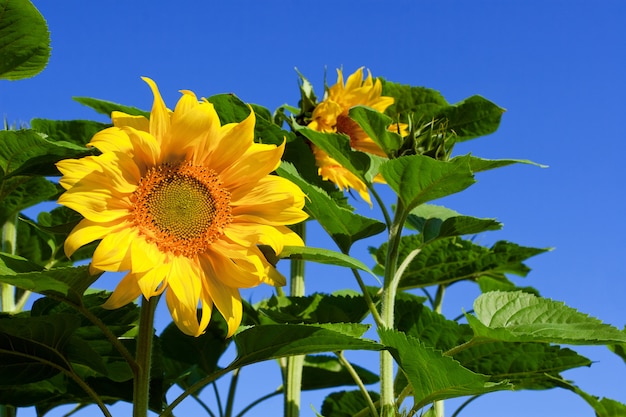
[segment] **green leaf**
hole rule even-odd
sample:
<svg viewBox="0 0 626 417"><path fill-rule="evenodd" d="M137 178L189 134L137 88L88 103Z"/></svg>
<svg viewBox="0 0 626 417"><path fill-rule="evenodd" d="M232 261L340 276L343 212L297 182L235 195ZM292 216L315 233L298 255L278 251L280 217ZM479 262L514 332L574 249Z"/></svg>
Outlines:
<svg viewBox="0 0 626 417"><path fill-rule="evenodd" d="M357 106L351 108L348 113L350 118L357 122L361 128L365 131L370 138L379 145L386 155L396 155L403 143L402 137L397 133L388 130L389 126L393 123L393 119L371 108L363 106Z"/></svg>
<svg viewBox="0 0 626 417"><path fill-rule="evenodd" d="M490 160L477 157L470 155L465 156L453 157L451 161L461 158L469 158L469 163L471 171L475 173L498 168L514 164L525 164L532 165L543 168L545 168L548 166L533 162L529 160L515 159L508 159Z"/></svg>
<svg viewBox="0 0 626 417"><path fill-rule="evenodd" d="M530 293L540 297L539 291L533 287L527 286L518 286L502 275L494 276L487 275L483 275L476 279L482 293L493 291L522 291Z"/></svg>
<svg viewBox="0 0 626 417"><path fill-rule="evenodd" d="M136 108L108 101L87 97L71 97L77 102L93 109L98 113L111 117L111 113L114 111L119 111L130 115L139 116L143 116L149 119L150 112Z"/></svg>
<svg viewBox="0 0 626 417"><path fill-rule="evenodd" d="M380 233L385 230L386 226L377 220L356 214L345 208L338 206L336 202L331 199L329 195L318 187L314 186L303 180L293 165L284 162L277 170L278 175L288 179L300 187L307 196L306 209L320 224L329 234L343 252L348 253L353 243L357 241Z"/></svg>
<svg viewBox="0 0 626 417"><path fill-rule="evenodd" d="M33 177L23 176L14 176L2 179L0 175L0 224L4 224L7 220L11 219L22 210L35 205L41 202L50 200L58 194L58 190L56 185L43 177L37 176Z"/></svg>
<svg viewBox="0 0 626 417"><path fill-rule="evenodd" d="M626 405L617 401L607 398L600 398L587 393L571 383L560 378L554 378L554 383L561 387L569 390L577 394L585 400L594 410L596 414L596 417L620 417L626 415Z"/></svg>
<svg viewBox="0 0 626 417"><path fill-rule="evenodd" d="M2 280L6 278L6 276L16 275L22 273L39 271L43 268L25 258L18 256L6 253L0 252L0 277L2 277Z"/></svg>
<svg viewBox="0 0 626 417"><path fill-rule="evenodd" d="M45 19L43 17L30 1L24 0L20 1L0 0L0 78L4 79L15 80L32 77L42 71L47 64L50 54L50 36Z"/></svg>
<svg viewBox="0 0 626 417"><path fill-rule="evenodd" d="M438 91L424 87L406 85L394 83L381 78L383 95L395 97L394 104L387 108L385 113L406 122L407 118L406 115L410 113L414 113L424 119L430 119L442 108L449 106L448 102L444 98Z"/></svg>
<svg viewBox="0 0 626 417"><path fill-rule="evenodd" d="M78 267L68 267L52 269L44 271L28 272L17 274L10 274L0 275L0 281L17 287L26 290L46 295L52 298L70 303L76 305L81 305L82 294L100 275L89 275L89 266L80 266Z"/></svg>
<svg viewBox="0 0 626 417"><path fill-rule="evenodd" d="M353 150L350 145L350 141L347 135L339 133L323 133L301 126L293 124L293 126L296 131L304 136L338 162L343 167L349 171L365 183L371 183L373 179L378 173L378 168L381 158L359 151Z"/></svg>
<svg viewBox="0 0 626 417"><path fill-rule="evenodd" d="M315 262L325 264L340 266L364 271L373 275L373 273L364 263L357 259L339 252L321 248L317 248L306 246L285 246L279 256L282 259L289 258Z"/></svg>
<svg viewBox="0 0 626 417"><path fill-rule="evenodd" d="M63 369L70 369L69 363L64 357L63 351L72 334L79 327L80 321L75 315L61 315L54 317L5 318L0 320L0 385L24 384L39 381L51 377Z"/></svg>
<svg viewBox="0 0 626 417"><path fill-rule="evenodd" d="M309 296L301 297L274 296L259 303L257 309L276 323L305 323L309 324L324 323L360 323L367 315L369 310L362 296L338 295L333 295L316 293Z"/></svg>
<svg viewBox="0 0 626 417"><path fill-rule="evenodd" d="M446 121L447 125L447 129L455 134L457 142L466 140L490 134L496 131L500 123L501 117L505 110L492 102L479 95L475 95L460 102L442 109L434 118L440 120Z"/></svg>
<svg viewBox="0 0 626 417"><path fill-rule="evenodd" d="M423 155L410 155L387 161L381 165L380 172L388 184L397 194L403 202L406 208L410 210L423 203L459 192L467 188L475 182L473 175L470 169L468 157L458 158L449 162L439 161Z"/></svg>
<svg viewBox="0 0 626 417"><path fill-rule="evenodd" d="M487 219L465 216L442 206L423 204L411 210L407 220L407 225L411 226L422 233L423 241L426 242L439 238L472 234L501 229L502 224L493 219Z"/></svg>
<svg viewBox="0 0 626 417"><path fill-rule="evenodd" d="M360 337L369 327L365 325L339 323L341 324L309 325L288 324L260 325L252 327L241 332L234 337L238 354L237 358L229 368L242 366L266 360L289 356L325 352L332 352L342 350L380 350L384 347L375 342Z"/></svg>
<svg viewBox="0 0 626 417"><path fill-rule="evenodd" d="M488 375L491 381L497 381L508 380L511 384L515 385L515 389L546 389L556 387L552 377L558 377L560 372L583 366L591 366L591 361L573 350L543 343L516 343L494 342L469 347L454 355L454 359L458 360L463 366L477 373Z"/></svg>
<svg viewBox="0 0 626 417"><path fill-rule="evenodd" d="M379 333L383 344L390 348L391 353L406 375L413 389L415 409L419 409L434 401L469 395L478 395L499 390L508 389L513 387L505 383L492 383L487 376L475 373L464 367L453 359L430 347L425 346L420 340L396 331L388 329L380 329Z"/></svg>
<svg viewBox="0 0 626 417"><path fill-rule="evenodd" d="M563 303L543 298L524 292L504 292L496 291L480 295L474 302L474 308L475 316L467 314L465 315L477 338L515 342L533 342L556 343L579 345L603 345L626 342L626 334L614 327L603 323L599 320L579 312Z"/></svg>
<svg viewBox="0 0 626 417"><path fill-rule="evenodd" d="M72 120L68 121L64 120L33 119L30 123L32 129L45 134L49 140L57 141L63 141L84 147L96 133L112 125L93 121L83 120Z"/></svg>
<svg viewBox="0 0 626 417"><path fill-rule="evenodd" d="M46 138L40 133L33 130L12 130L0 131L0 180L4 177L22 175L37 175L58 176L59 172L54 165L58 161L69 158L76 158L84 156L92 152L84 147L67 142L60 141L56 142Z"/></svg>
<svg viewBox="0 0 626 417"><path fill-rule="evenodd" d="M352 417L356 415L361 411L368 408L367 402L360 391L357 390L353 391L342 391L329 394L323 401L321 412L324 417ZM379 400L380 396L377 392L367 391L374 402Z"/></svg>
<svg viewBox="0 0 626 417"><path fill-rule="evenodd" d="M436 240L424 245L420 235L408 235L401 238L399 256L401 260L416 248L421 248L420 252L410 263L403 275L400 282L400 288L418 288L438 284L447 284L462 280L475 280L482 276L505 277L505 274L514 274L520 276L526 276L530 269L522 262L531 257L547 251L547 249L531 248L504 241L498 241L490 248L483 247L461 237L453 237ZM375 253L375 258L380 265L384 266L386 249L386 242Z"/></svg>
<svg viewBox="0 0 626 417"><path fill-rule="evenodd" d="M306 355L304 361L301 389L306 390L311 390L322 389L346 385L355 385L354 379L341 363L335 356L317 355ZM379 381L378 375L367 370L357 365L352 364L352 366L363 383L366 385L375 383Z"/></svg>

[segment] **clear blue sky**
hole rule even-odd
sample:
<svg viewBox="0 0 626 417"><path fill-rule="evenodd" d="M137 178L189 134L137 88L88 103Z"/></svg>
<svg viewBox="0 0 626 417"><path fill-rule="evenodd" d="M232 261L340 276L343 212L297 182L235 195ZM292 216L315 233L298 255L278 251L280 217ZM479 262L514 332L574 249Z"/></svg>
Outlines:
<svg viewBox="0 0 626 417"><path fill-rule="evenodd" d="M37 1L33 1L48 21L52 37L52 57L46 70L34 79L0 83L0 116L12 121L27 122L32 118L106 120L71 100L71 96L89 96L149 109L153 97L139 76L149 76L158 83L167 104L174 106L181 89L190 89L203 96L232 91L245 101L261 104L273 110L282 103L298 104L296 67L309 78L321 96L325 67L334 83L335 67L351 72L362 65L392 81L438 89L451 103L478 93L507 109L498 133L457 147L456 153L471 153L486 158L525 158L551 166L547 169L520 165L478 175L479 182L469 190L445 201L447 206L468 215L499 218L505 229L478 237L484 245L503 238L527 246L556 248L527 262L533 270L526 279L514 281L538 288L542 295L559 300L621 328L626 324L623 302L626 291L625 195L626 105L626 1L370 1L206 1ZM467 407L462 416L594 416L592 409L572 393L552 390L548 392L500 393L489 395ZM603 347L577 349L595 362L592 367L564 373L588 392L626 402L625 364ZM237 403L239 408L281 384L275 363L244 369ZM328 278L337 271L308 268L308 291L331 291L355 286L350 277ZM469 285L450 288L444 312L455 316L470 306L478 290ZM307 393L303 398L302 417L313 416L309 403L319 410L323 394ZM281 415L283 403L277 398L249 415ZM244 297L256 299L270 294L266 287L244 292ZM181 407L178 415L192 414L199 409L192 404ZM377 363L364 357L361 365L376 371ZM318 246L326 244L313 232L310 244ZM355 253L371 264L362 244ZM369 209L364 203L354 202L366 215ZM126 415L128 408L118 407L117 415ZM213 401L208 388L205 397Z"/></svg>

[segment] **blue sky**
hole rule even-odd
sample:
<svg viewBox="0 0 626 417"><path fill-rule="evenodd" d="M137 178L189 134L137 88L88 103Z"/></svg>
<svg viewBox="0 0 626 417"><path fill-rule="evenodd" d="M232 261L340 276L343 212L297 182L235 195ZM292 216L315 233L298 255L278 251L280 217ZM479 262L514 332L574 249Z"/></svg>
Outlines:
<svg viewBox="0 0 626 417"><path fill-rule="evenodd" d="M71 96L89 96L149 109L153 97L139 76L153 77L170 107L174 105L181 89L190 89L203 96L231 91L244 100L274 109L283 103L298 104L297 69L307 76L321 96L325 68L332 83L338 66L350 72L362 66L392 81L435 88L452 103L478 93L507 109L498 133L457 146L455 154L470 153L487 158L525 158L550 166L546 169L529 166L514 166L478 175L478 184L442 203L462 213L479 217L495 217L505 224L503 230L478 237L485 245L504 238L526 246L556 248L527 262L533 271L518 283L536 287L544 296L556 299L621 328L626 322L622 307L626 286L625 200L626 108L626 3L622 1L371 1L318 1L305 4L297 1L166 2L33 1L48 21L52 37L52 56L47 69L36 78L14 82L0 81L0 115L10 122L27 122L32 118L106 120L71 100ZM570 392L496 393L474 402L461 415L553 416L558 415L594 416L592 409ZM603 347L576 349L594 361L594 366L564 373L587 392L626 402L623 378L626 366ZM243 369L238 407L280 385L275 364ZM355 287L350 277L327 278L337 270L308 269L308 291L329 291ZM469 308L478 291L470 285L451 288L443 311L454 317ZM313 416L309 403L319 410L323 394L307 393L303 398L302 416ZM277 398L249 415L268 415L283 408ZM268 288L257 288L243 295L255 299L271 294ZM328 244L313 230L310 237L313 247ZM364 245L356 246L356 255L371 264ZM377 370L375 360L364 356L360 365ZM370 212L366 204L353 202L366 216Z"/></svg>

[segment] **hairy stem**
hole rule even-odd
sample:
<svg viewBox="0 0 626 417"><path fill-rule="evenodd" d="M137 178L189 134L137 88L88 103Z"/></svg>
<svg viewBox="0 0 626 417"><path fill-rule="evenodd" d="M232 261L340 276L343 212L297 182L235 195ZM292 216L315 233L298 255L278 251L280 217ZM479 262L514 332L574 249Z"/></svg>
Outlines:
<svg viewBox="0 0 626 417"><path fill-rule="evenodd" d="M346 360L342 352L340 351L334 353L338 358L340 362L346 369L349 373L359 388L368 405L372 417L379 417L376 407L364 384L356 371L350 362Z"/></svg>

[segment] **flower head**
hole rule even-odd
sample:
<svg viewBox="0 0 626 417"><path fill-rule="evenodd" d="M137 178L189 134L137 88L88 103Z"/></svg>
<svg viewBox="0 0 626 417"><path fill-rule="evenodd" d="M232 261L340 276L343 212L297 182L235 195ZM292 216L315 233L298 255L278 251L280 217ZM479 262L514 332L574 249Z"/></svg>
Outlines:
<svg viewBox="0 0 626 417"><path fill-rule="evenodd" d="M349 76L344 85L342 70L337 70L338 74L337 83L328 89L324 99L315 108L312 115L312 120L307 126L313 130L330 133L343 133L349 136L351 145L353 149L381 156L386 156L383 150L361 129L359 125L348 116L349 109L357 105L362 105L370 107L380 112L384 112L394 101L394 97L382 96L382 85L380 80L374 80L369 72L367 78L363 81L363 68L359 68L356 72ZM366 186L360 179L343 167L325 152L313 145L313 150L320 173L323 179L332 181L342 190L351 188L357 191L361 197L371 205L370 197Z"/></svg>
<svg viewBox="0 0 626 417"><path fill-rule="evenodd" d="M91 262L91 271L128 271L105 304L106 308L117 308L133 301L142 294L147 298L163 293L174 322L186 334L198 336L207 328L214 305L227 321L229 337L238 327L242 318L242 305L238 288L252 287L264 282L273 285L285 285L285 279L264 257L257 245L266 244L280 254L284 245L303 245L302 240L286 226L303 221L307 216L303 211L304 193L288 180L269 174L279 166L285 144L279 146L253 143L255 116L253 112L242 122L222 125L212 104L205 100L199 101L191 91L184 91L173 112L167 109L154 81L144 78L154 93L154 103L149 119L117 112L112 113L113 126L96 134L89 143L101 151L100 155L62 161L56 164L63 175L59 183L67 190L59 199L59 203L79 212L85 218L72 230L65 243L66 255L71 256L80 246L100 239Z"/></svg>

